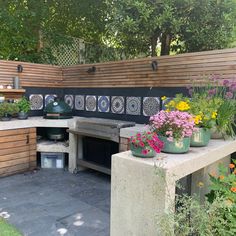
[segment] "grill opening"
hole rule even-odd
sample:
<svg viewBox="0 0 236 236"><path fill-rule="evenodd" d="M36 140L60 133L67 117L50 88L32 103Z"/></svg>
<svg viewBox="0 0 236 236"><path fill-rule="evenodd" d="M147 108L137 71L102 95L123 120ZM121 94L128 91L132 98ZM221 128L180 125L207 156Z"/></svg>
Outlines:
<svg viewBox="0 0 236 236"><path fill-rule="evenodd" d="M99 165L107 168L111 168L111 156L114 154L119 152L119 143L114 142L109 140L100 139L92 137L83 137L83 160L85 160Z"/></svg>

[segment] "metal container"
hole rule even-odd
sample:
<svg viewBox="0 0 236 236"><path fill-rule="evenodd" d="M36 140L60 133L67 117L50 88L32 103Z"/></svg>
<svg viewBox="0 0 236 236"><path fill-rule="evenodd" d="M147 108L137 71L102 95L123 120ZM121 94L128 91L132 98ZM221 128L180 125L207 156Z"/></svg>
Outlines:
<svg viewBox="0 0 236 236"><path fill-rule="evenodd" d="M20 89L20 79L17 75L16 77L13 77L13 88L16 89Z"/></svg>
<svg viewBox="0 0 236 236"><path fill-rule="evenodd" d="M59 140L63 140L65 139L65 135L66 133L65 129L61 128L47 128L47 138L51 140L57 141Z"/></svg>
<svg viewBox="0 0 236 236"><path fill-rule="evenodd" d="M177 154L179 153L179 154L188 152L190 145L190 138L188 137L186 137L180 140L176 140L170 141L166 138L168 137L160 136L158 136L160 140L164 142L164 146L162 150L162 152Z"/></svg>
<svg viewBox="0 0 236 236"><path fill-rule="evenodd" d="M200 147L207 146L209 142L211 135L210 129L200 128L198 130L194 131L191 137L190 146L195 147Z"/></svg>

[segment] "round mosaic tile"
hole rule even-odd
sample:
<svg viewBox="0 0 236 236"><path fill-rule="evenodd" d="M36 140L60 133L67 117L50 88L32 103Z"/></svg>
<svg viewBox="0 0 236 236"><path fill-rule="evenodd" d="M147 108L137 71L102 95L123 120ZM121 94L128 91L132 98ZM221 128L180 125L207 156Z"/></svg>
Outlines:
<svg viewBox="0 0 236 236"><path fill-rule="evenodd" d="M86 96L86 111L96 111L96 96L93 96L90 95Z"/></svg>
<svg viewBox="0 0 236 236"><path fill-rule="evenodd" d="M158 97L145 97L143 100L143 115L146 116L151 116L157 113L160 109L160 101Z"/></svg>
<svg viewBox="0 0 236 236"><path fill-rule="evenodd" d="M54 99L58 96L54 94L47 94L49 95L45 95L45 106L46 106L50 103L54 101Z"/></svg>
<svg viewBox="0 0 236 236"><path fill-rule="evenodd" d="M74 106L74 96L72 95L66 95L64 96L64 100L71 108L72 110Z"/></svg>
<svg viewBox="0 0 236 236"><path fill-rule="evenodd" d="M99 96L98 99L98 111L101 112L109 112L110 108L110 100L109 96Z"/></svg>
<svg viewBox="0 0 236 236"><path fill-rule="evenodd" d="M76 95L75 98L75 109L78 110L84 110L84 95Z"/></svg>
<svg viewBox="0 0 236 236"><path fill-rule="evenodd" d="M112 96L111 105L111 109L112 113L121 114L125 113L124 112L124 97L120 96L114 96L113 98Z"/></svg>
<svg viewBox="0 0 236 236"><path fill-rule="evenodd" d="M139 97L127 97L126 106L126 114L135 115L140 115L141 111L141 98Z"/></svg>
<svg viewBox="0 0 236 236"><path fill-rule="evenodd" d="M31 105L31 110L39 110L43 109L43 96L40 94L32 94L29 96L29 100Z"/></svg>

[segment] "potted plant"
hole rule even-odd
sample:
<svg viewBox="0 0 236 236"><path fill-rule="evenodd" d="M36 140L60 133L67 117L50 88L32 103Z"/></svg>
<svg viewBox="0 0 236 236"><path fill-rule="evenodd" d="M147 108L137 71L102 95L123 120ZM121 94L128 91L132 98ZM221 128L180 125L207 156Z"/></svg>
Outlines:
<svg viewBox="0 0 236 236"><path fill-rule="evenodd" d="M181 94L177 94L173 100L166 104L166 108L169 110L173 110L186 111L192 115L194 119L195 125L197 128L192 134L190 142L190 146L207 146L209 142L211 135L210 129L215 125L217 114L217 109L219 106L217 99L213 99L204 91L196 91L191 93L191 98L185 97Z"/></svg>
<svg viewBox="0 0 236 236"><path fill-rule="evenodd" d="M149 157L154 157L155 155L155 153L160 153L162 148L163 148L163 143L158 137L156 133L150 132L144 132L142 133L138 133L134 136L131 136L130 141L130 149L133 155L139 157L144 157L142 158Z"/></svg>
<svg viewBox="0 0 236 236"><path fill-rule="evenodd" d="M152 131L157 133L160 140L164 142L163 152L174 153L184 153L188 151L190 146L190 138L192 134L195 129L194 120L192 116L188 112L174 111L166 111L162 110L155 115L150 117L150 124Z"/></svg>
<svg viewBox="0 0 236 236"><path fill-rule="evenodd" d="M236 126L235 122L236 108L236 83L234 79L230 81L219 77L214 76L210 78L205 78L204 85L200 84L193 83L193 85L190 89L190 94L191 92L193 98L196 97L196 103L199 103L198 99L199 95L204 96L203 99L205 99L208 104L213 104L215 111L215 121L213 127L220 135L213 134L212 138L213 137L221 137L226 138L228 137L235 138L235 130Z"/></svg>
<svg viewBox="0 0 236 236"><path fill-rule="evenodd" d="M0 103L0 117L2 121L6 121L11 120L12 115L14 115L18 113L19 111L19 109L16 103L12 103L2 102L4 103Z"/></svg>
<svg viewBox="0 0 236 236"><path fill-rule="evenodd" d="M27 119L28 117L28 113L30 109L30 101L25 97L23 97L17 101L17 105L19 109L18 118L19 119Z"/></svg>

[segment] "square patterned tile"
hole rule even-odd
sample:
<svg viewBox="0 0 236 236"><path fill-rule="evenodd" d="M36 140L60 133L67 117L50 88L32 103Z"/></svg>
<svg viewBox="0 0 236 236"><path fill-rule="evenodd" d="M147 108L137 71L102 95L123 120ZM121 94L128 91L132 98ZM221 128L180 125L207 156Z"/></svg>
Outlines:
<svg viewBox="0 0 236 236"><path fill-rule="evenodd" d="M123 96L112 96L111 101L111 112L117 114L123 114L124 112L124 102L125 100Z"/></svg>
<svg viewBox="0 0 236 236"><path fill-rule="evenodd" d="M141 97L127 97L126 100L126 114L133 115L140 115L141 113Z"/></svg>
<svg viewBox="0 0 236 236"><path fill-rule="evenodd" d="M110 97L108 96L98 96L98 111L101 112L109 112L110 110Z"/></svg>
<svg viewBox="0 0 236 236"><path fill-rule="evenodd" d="M84 110L85 104L84 99L84 95L76 95L75 98L75 109L78 110Z"/></svg>
<svg viewBox="0 0 236 236"><path fill-rule="evenodd" d="M42 110L43 108L43 95L41 94L31 94L29 97L29 102L30 100L31 108L29 109L34 110Z"/></svg>
<svg viewBox="0 0 236 236"><path fill-rule="evenodd" d="M45 96L45 106L46 106L50 103L54 101L54 99L58 96L54 94L48 94L46 95Z"/></svg>
<svg viewBox="0 0 236 236"><path fill-rule="evenodd" d="M74 95L65 95L64 97L64 101L71 107L72 110L74 107Z"/></svg>
<svg viewBox="0 0 236 236"><path fill-rule="evenodd" d="M143 115L146 116L150 116L154 115L159 112L160 108L160 98L156 97L144 97L143 100Z"/></svg>
<svg viewBox="0 0 236 236"><path fill-rule="evenodd" d="M96 108L96 103L97 101L96 96L92 95L87 95L86 98L86 111L94 111L98 110Z"/></svg>

